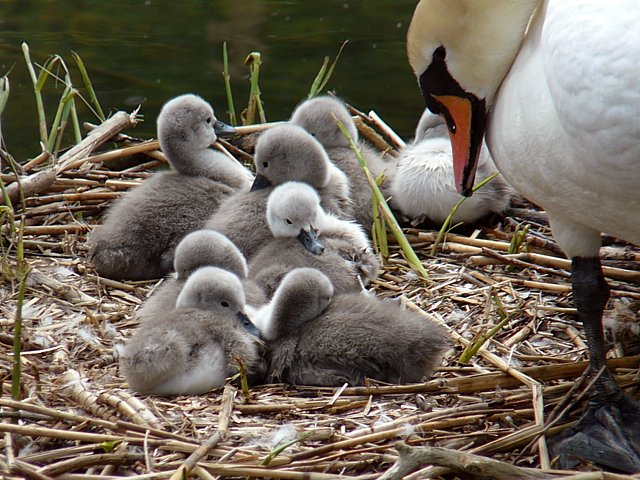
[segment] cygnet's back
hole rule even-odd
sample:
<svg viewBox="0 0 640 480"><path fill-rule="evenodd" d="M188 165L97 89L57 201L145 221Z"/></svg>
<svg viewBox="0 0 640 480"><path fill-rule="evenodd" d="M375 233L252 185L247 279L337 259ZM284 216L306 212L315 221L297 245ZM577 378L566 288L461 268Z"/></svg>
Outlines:
<svg viewBox="0 0 640 480"><path fill-rule="evenodd" d="M401 152L396 171L391 180L391 205L403 214L412 219L427 219L438 224L442 224L461 197L455 188L451 146L446 127L440 117L425 109L417 128L415 141ZM453 218L453 223L464 222L475 222L492 214L501 214L508 206L514 192L500 174L463 202ZM476 181L480 182L497 171L486 146L483 144L478 163Z"/></svg>
<svg viewBox="0 0 640 480"><path fill-rule="evenodd" d="M318 269L330 278L337 292L360 292L369 281L377 276L378 262L371 250L368 239L359 225L338 218L325 212L320 205L319 195L311 186L298 182L287 182L274 189L268 199L266 216L272 237L263 244L249 264L250 277L263 287L268 297L272 295L286 274L295 268L310 267ZM356 264L353 259L343 255L344 242L349 244L348 249L367 259L371 265L367 265L370 271L363 275L359 270L360 264Z"/></svg>
<svg viewBox="0 0 640 480"><path fill-rule="evenodd" d="M371 296L352 294L330 296L330 282L322 273L311 269L297 269L287 275L268 306L256 316L255 321L268 345L270 381L301 385L338 386L343 384L360 385L368 378L393 383L408 383L419 382L428 377L440 362L448 344L445 327L427 319L417 313L403 308L397 300L382 300Z"/></svg>
<svg viewBox="0 0 640 480"><path fill-rule="evenodd" d="M266 205L268 197L274 187L289 181L297 181L306 183L317 189L321 198L321 203L327 210L339 215L348 207L348 184L342 173L329 160L322 146L300 127L285 124L273 127L262 134L257 141L254 159L256 167L256 178L250 192L242 192L227 200L207 221L206 227L223 233L235 243L247 259L251 258L261 244L271 236L266 221Z"/></svg>
<svg viewBox="0 0 640 480"><path fill-rule="evenodd" d="M320 96L304 101L294 110L290 122L299 125L312 134L325 148L330 158L349 178L351 189L351 198L354 204L355 212L355 219L369 232L373 223L372 212L372 192L367 179L347 139L336 123L340 121L357 144L369 168L375 178L381 173L391 171L394 167L393 162L385 162L376 151L362 142L358 141L358 132L355 124L346 107L340 100L327 96Z"/></svg>
<svg viewBox="0 0 640 480"><path fill-rule="evenodd" d="M120 358L120 368L130 387L137 392L146 394L171 395L199 394L223 385L226 377L235 372L237 362L241 361L250 373L260 363L258 332L244 312L244 296L240 280L230 272L213 267L204 267L193 273L187 281L176 302L176 307L166 312L153 323L141 325L121 351Z"/></svg>
<svg viewBox="0 0 640 480"><path fill-rule="evenodd" d="M142 184L128 192L111 206L104 217L102 225L96 227L89 238L89 259L100 275L110 278L136 280L158 278L170 271L175 247L184 235L203 226L209 215L228 197L240 190L248 190L252 176L248 171L226 156L209 148L217 139L216 130L225 133L224 125L216 119L210 105L196 95L184 95L167 102L158 116L158 134L161 145L172 167L169 171L155 173Z"/></svg>
<svg viewBox="0 0 640 480"><path fill-rule="evenodd" d="M211 230L197 230L186 235L178 245L175 252L174 264L175 276L168 277L163 282L143 304L137 312L137 316L141 322L153 322L166 312L174 308L177 299L186 281L192 273L202 267L209 266L217 267L235 274L241 281L245 292L247 307L255 308L266 303L267 299L263 290L252 280L248 278L248 269L246 261L236 246L226 237L218 232Z"/></svg>

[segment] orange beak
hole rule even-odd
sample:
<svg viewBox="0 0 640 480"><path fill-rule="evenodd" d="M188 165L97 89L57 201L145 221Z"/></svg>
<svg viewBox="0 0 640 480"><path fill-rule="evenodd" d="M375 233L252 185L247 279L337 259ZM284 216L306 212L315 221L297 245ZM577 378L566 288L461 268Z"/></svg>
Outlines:
<svg viewBox="0 0 640 480"><path fill-rule="evenodd" d="M482 111L478 111L470 99L464 97L449 95L431 95L441 105L443 112L439 115L443 116L449 128L449 134L452 146L455 184L458 192L465 196L472 196L477 164L483 137L486 118L483 101Z"/></svg>

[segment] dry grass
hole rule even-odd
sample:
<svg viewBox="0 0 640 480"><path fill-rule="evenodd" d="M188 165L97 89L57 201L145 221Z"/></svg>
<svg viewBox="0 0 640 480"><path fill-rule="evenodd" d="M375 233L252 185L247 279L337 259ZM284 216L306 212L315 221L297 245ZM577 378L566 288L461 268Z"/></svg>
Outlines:
<svg viewBox="0 0 640 480"><path fill-rule="evenodd" d="M85 260L85 236L112 200L144 179L163 158L154 142L143 144L120 134L119 148L92 160L87 151L49 167L30 165L27 176L53 168L55 179L27 194L24 216L24 249L30 268L23 311L22 402L11 402L12 336L18 293L15 250L7 225L3 226L2 281L0 288L0 378L2 385L0 436L0 467L8 477L77 479L120 478L181 478L185 470L200 478L245 477L302 479L377 478L398 460L398 443L438 446L487 456L511 465L536 469L550 464L543 432L560 430L575 420L582 408L576 400L588 382L578 381L586 365L584 338L576 324L566 264L552 240L543 214L525 205L495 229L481 228L470 234L451 235L435 257L429 253L438 231L412 228L405 230L433 283L427 286L413 273L390 238L391 258L373 288L379 296L405 297L410 308L418 308L449 326L453 347L431 382L404 386L372 384L364 387L329 389L269 385L252 388L247 397L230 385L201 396L166 398L132 395L119 373L113 347L131 335L136 326L135 312L158 282L116 282L98 277ZM634 392L639 382L637 349L626 338L637 319L640 296L638 261L640 250L607 238L604 257L613 291L609 314L620 317L610 353L613 370L623 386ZM506 317L505 324L465 366L457 362L464 347ZM510 241L519 222L531 225L518 256L508 254ZM429 467L401 478L455 477L446 469ZM107 168L103 162L136 153L131 167L118 171ZM296 439L281 451L273 451L278 443ZM15 182L13 175L2 175L9 189ZM570 472L554 472L548 478L562 477ZM568 405L573 407L563 416L556 415Z"/></svg>

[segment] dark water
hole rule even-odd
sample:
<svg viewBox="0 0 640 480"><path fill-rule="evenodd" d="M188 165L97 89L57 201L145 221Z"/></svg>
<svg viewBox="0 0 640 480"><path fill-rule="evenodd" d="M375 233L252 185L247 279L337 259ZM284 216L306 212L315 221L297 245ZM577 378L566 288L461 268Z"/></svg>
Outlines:
<svg viewBox="0 0 640 480"><path fill-rule="evenodd" d="M50 54L60 54L71 67L73 84L82 88L82 81L71 56L71 50L80 55L88 69L102 107L106 110L131 109L141 102L145 121L132 133L139 136L155 136L155 118L163 103L171 97L188 92L200 94L211 102L221 119L227 119L227 106L222 75L222 43L227 41L236 111L245 108L249 91L248 68L242 64L248 52L259 51L262 55L260 82L267 120L285 120L299 101L305 97L325 55L333 58L344 40L349 42L327 87L357 107L365 110L374 109L402 136L410 136L423 104L406 59L404 39L415 1L406 0L312 1L241 0L215 1L165 1L155 0L71 1L0 0L0 76L10 71L11 94L2 119L2 128L7 148L20 162L39 153L35 102L20 45L24 41L29 44L33 61L42 64ZM62 88L49 81L45 103L49 124L53 119ZM80 121L95 121L88 109L80 108Z"/></svg>

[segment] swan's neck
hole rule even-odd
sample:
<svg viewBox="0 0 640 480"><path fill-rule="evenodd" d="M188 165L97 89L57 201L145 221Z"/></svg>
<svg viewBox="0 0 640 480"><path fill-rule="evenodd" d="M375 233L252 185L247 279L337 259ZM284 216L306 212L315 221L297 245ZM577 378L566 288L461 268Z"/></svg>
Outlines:
<svg viewBox="0 0 640 480"><path fill-rule="evenodd" d="M191 176L203 176L226 184L233 187L248 190L253 180L252 174L237 161L221 153L208 148L192 152L186 152L177 148L165 147L165 154L169 160L174 169L184 175Z"/></svg>

